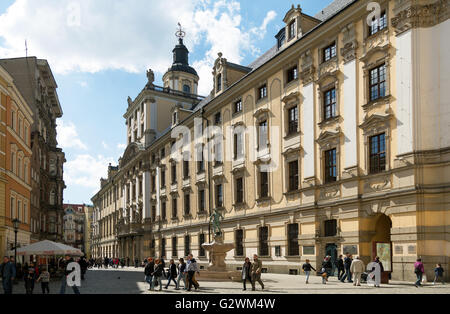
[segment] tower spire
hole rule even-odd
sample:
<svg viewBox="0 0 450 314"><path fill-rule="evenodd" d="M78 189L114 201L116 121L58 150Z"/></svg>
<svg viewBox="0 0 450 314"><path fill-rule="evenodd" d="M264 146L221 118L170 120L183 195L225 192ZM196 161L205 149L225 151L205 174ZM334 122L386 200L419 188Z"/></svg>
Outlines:
<svg viewBox="0 0 450 314"><path fill-rule="evenodd" d="M183 40L186 35L186 33L183 29L180 22L178 22L178 29L176 33L175 32L175 36L179 39L180 44L184 43L183 42Z"/></svg>

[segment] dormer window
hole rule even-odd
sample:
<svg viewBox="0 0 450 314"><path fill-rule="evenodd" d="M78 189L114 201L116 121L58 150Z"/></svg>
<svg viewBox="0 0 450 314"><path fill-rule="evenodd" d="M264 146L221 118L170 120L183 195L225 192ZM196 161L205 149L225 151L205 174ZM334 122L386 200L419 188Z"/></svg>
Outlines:
<svg viewBox="0 0 450 314"><path fill-rule="evenodd" d="M276 37L277 39L278 49L280 49L285 43L285 28L283 28Z"/></svg>
<svg viewBox="0 0 450 314"><path fill-rule="evenodd" d="M371 24L369 27L369 36L373 35L387 27L387 22L386 11L382 12L379 19L374 18L374 20L372 20Z"/></svg>
<svg viewBox="0 0 450 314"><path fill-rule="evenodd" d="M296 24L295 20L291 22L288 27L289 31L289 38L288 38L289 40L293 39L296 35Z"/></svg>
<svg viewBox="0 0 450 314"><path fill-rule="evenodd" d="M217 79L217 92L220 92L222 89L222 74L218 74Z"/></svg>
<svg viewBox="0 0 450 314"><path fill-rule="evenodd" d="M336 57L336 44L334 41L332 44L324 48L323 53L323 62L326 62L335 57Z"/></svg>

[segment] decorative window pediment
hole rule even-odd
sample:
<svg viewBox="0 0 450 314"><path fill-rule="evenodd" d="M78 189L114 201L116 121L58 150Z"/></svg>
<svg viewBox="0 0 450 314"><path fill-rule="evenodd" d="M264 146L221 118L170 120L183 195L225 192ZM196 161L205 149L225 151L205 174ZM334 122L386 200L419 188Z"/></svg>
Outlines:
<svg viewBox="0 0 450 314"><path fill-rule="evenodd" d="M300 97L300 93L297 91L292 93L291 93L283 98L282 101L284 103L289 105L293 102L297 102L298 101Z"/></svg>
<svg viewBox="0 0 450 314"><path fill-rule="evenodd" d="M382 115L378 114L374 114L370 116L366 115L366 116L363 123L359 126L364 132L364 134L366 134L370 135L378 133L384 131L389 128L390 119L394 116L390 113Z"/></svg>
<svg viewBox="0 0 450 314"><path fill-rule="evenodd" d="M333 146L339 145L340 141L340 138L342 134L340 127L338 127L335 132L331 131L326 131L322 132L318 139L315 141L324 149L326 149Z"/></svg>
<svg viewBox="0 0 450 314"><path fill-rule="evenodd" d="M270 117L270 109L268 108L260 108L254 113L254 117L258 120L262 120L267 119Z"/></svg>

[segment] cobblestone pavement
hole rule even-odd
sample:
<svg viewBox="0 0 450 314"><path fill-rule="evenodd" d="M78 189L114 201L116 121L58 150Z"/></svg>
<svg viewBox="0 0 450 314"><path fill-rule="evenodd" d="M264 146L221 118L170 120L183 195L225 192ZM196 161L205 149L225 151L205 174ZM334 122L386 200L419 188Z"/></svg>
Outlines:
<svg viewBox="0 0 450 314"><path fill-rule="evenodd" d="M416 288L412 283L402 282L393 282L388 285L383 285L379 288L369 287L365 284L360 287L354 287L353 284L339 282L336 278L330 278L328 285L322 285L320 277L310 277L310 284L305 284L305 277L274 274L263 274L262 278L266 286L266 290L262 291L257 283L257 292L247 291L242 291L242 284L234 282L202 282L200 276L198 279L201 286L200 290L196 292L185 292L184 290L176 291L173 284L166 290L153 292L148 291L149 285L144 282L144 278L143 269L125 268L126 269L89 270L80 290L82 294L157 294L161 293L174 294L192 293L205 294L302 294L417 294L450 294L450 284L443 285L441 284L435 286L428 284L420 288ZM24 294L25 292L23 280L19 284L14 286L14 294ZM50 286L51 294L55 294L59 293L60 287L60 282L52 282ZM36 284L34 291L35 294L41 294L41 289L40 284ZM73 294L72 289L68 287L66 289L67 294ZM167 281L163 280L164 286ZM249 288L249 282L246 287Z"/></svg>

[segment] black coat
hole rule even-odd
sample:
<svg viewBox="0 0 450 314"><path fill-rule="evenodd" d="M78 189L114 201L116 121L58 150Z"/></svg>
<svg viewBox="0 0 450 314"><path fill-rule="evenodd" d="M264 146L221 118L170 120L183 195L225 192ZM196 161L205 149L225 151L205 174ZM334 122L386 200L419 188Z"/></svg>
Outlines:
<svg viewBox="0 0 450 314"><path fill-rule="evenodd" d="M177 270L177 266L175 264L171 264L169 267L169 272L172 278L176 278L178 274Z"/></svg>
<svg viewBox="0 0 450 314"><path fill-rule="evenodd" d="M343 259L338 259L337 265L338 269L344 269L344 263Z"/></svg>
<svg viewBox="0 0 450 314"><path fill-rule="evenodd" d="M144 272L146 276L150 276L154 271L154 262L149 262L145 267Z"/></svg>
<svg viewBox="0 0 450 314"><path fill-rule="evenodd" d="M155 268L154 272L151 274L156 277L161 277L163 276L164 268L162 264L158 264Z"/></svg>

